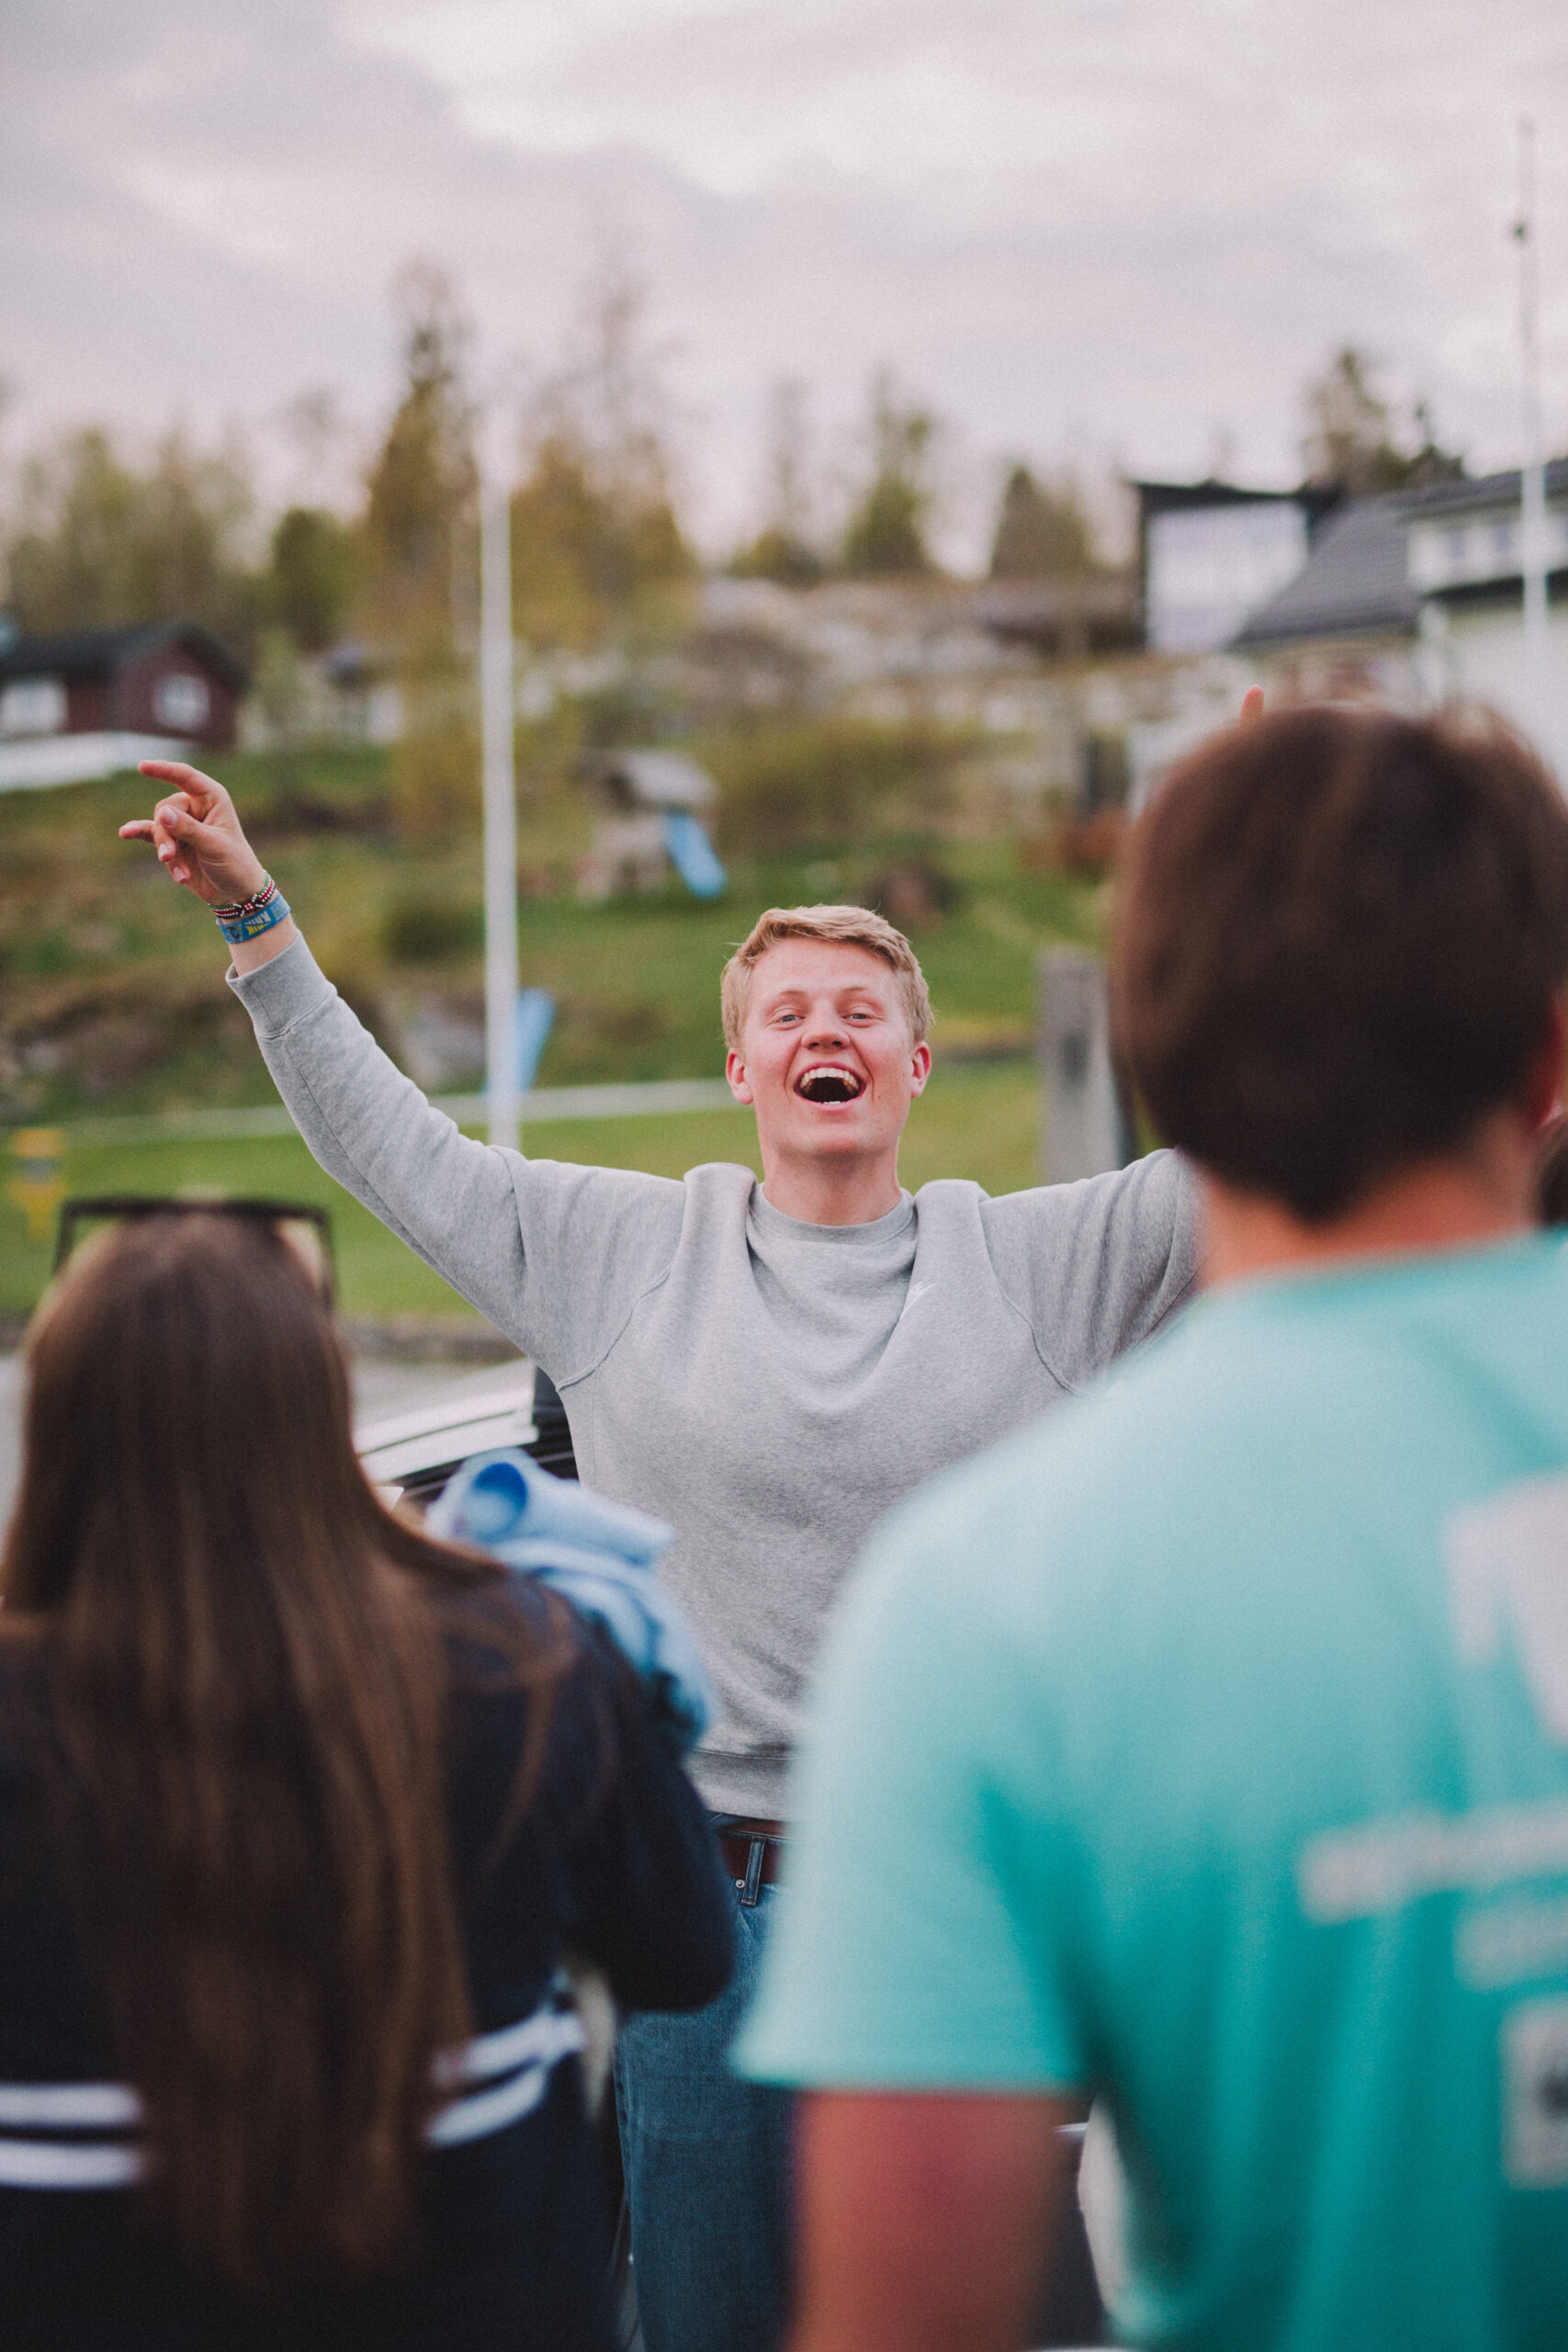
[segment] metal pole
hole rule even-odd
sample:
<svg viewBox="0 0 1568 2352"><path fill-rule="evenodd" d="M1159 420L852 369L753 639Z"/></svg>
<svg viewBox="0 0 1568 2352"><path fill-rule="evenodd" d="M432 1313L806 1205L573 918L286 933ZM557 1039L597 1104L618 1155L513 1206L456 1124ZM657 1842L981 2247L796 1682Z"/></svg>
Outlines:
<svg viewBox="0 0 1568 2352"><path fill-rule="evenodd" d="M482 724L485 910L486 1084L489 1142L515 1149L519 1142L518 1035L518 936L513 724L512 598L508 481L491 434L480 475L480 690Z"/></svg>
<svg viewBox="0 0 1568 2352"><path fill-rule="evenodd" d="M1068 1182L1126 1166L1136 1154L1129 1108L1112 1056L1107 973L1100 959L1078 950L1057 948L1043 952L1037 967L1039 1012L1037 1042L1042 1093L1041 1168L1045 1183Z"/></svg>
<svg viewBox="0 0 1568 2352"><path fill-rule="evenodd" d="M1519 213L1515 231L1520 256L1519 314L1523 459L1521 473L1521 552L1525 649L1531 699L1538 707L1544 693L1548 623L1544 452L1542 434L1539 330L1539 268L1537 253L1535 122L1527 116L1519 121ZM1539 707L1531 711L1531 723L1539 723Z"/></svg>

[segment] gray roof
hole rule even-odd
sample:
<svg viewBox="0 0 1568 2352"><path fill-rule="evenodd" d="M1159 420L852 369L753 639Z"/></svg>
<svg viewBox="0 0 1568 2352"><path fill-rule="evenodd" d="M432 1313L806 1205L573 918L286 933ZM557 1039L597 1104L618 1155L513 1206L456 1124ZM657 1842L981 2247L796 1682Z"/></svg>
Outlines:
<svg viewBox="0 0 1568 2352"><path fill-rule="evenodd" d="M1521 473L1517 468L1480 477L1437 484L1423 491L1403 493L1402 503L1412 516L1423 518L1429 515L1500 507L1517 507L1521 494ZM1557 458L1545 465L1545 493L1549 502L1568 497L1568 458Z"/></svg>
<svg viewBox="0 0 1568 2352"><path fill-rule="evenodd" d="M1421 599L1408 580L1406 518L1412 501L1399 494L1356 502L1330 518L1320 529L1304 567L1290 583L1250 616L1232 642L1238 650L1299 639L1415 628Z"/></svg>
<svg viewBox="0 0 1568 2352"><path fill-rule="evenodd" d="M1319 528L1304 568L1287 586L1252 615L1232 641L1237 650L1295 640L1375 632L1414 632L1422 599L1408 579L1407 526L1413 519L1517 506L1522 488L1517 469L1355 502L1338 511ZM1546 497L1551 503L1568 498L1568 458L1554 460L1546 467Z"/></svg>

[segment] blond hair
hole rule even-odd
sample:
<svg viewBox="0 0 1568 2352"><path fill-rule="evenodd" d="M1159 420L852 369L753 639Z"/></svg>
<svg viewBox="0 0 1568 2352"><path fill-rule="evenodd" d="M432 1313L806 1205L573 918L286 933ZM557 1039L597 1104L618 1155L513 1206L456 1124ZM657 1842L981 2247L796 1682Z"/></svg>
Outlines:
<svg viewBox="0 0 1568 2352"><path fill-rule="evenodd" d="M899 994L916 1044L924 1040L933 1020L925 978L905 935L871 909L847 905L820 905L766 910L724 967L721 982L721 1001L726 1039L729 1050L739 1052L755 966L772 946L790 939L806 939L863 948L887 965L897 978Z"/></svg>

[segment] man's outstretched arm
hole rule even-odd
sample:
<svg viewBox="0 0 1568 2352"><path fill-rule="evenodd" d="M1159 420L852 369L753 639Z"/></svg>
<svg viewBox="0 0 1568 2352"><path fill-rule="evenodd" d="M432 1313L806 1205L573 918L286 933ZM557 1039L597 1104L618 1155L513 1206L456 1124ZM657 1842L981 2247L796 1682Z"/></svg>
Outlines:
<svg viewBox="0 0 1568 2352"><path fill-rule="evenodd" d="M679 1238L681 1187L638 1173L529 1161L466 1138L391 1062L319 971L290 918L232 947L233 982L254 1022L265 1059L303 1138L319 1163L499 1326L563 1379L588 1368L606 1331L623 1321L628 1300L661 1271ZM265 877L223 786L181 763L147 763L143 771L172 786L151 817L120 828L124 837L149 840L171 877L211 908L252 896Z"/></svg>
<svg viewBox="0 0 1568 2352"><path fill-rule="evenodd" d="M1021 2352L1040 2302L1055 2217L1068 2178L1058 2127L1082 2110L1062 2099L1034 2096L918 2092L816 2092L802 2099L797 2126L798 2310L788 2352Z"/></svg>

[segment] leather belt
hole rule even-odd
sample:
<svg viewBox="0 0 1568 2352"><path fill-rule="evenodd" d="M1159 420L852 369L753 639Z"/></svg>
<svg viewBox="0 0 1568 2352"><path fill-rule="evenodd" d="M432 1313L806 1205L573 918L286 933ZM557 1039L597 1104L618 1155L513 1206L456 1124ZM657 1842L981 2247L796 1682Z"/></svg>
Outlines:
<svg viewBox="0 0 1568 2352"><path fill-rule="evenodd" d="M733 1881L742 1906L754 1907L763 1888L777 1883L782 1867L785 1825L776 1820L726 1815L715 1818L716 1834L724 1866Z"/></svg>

